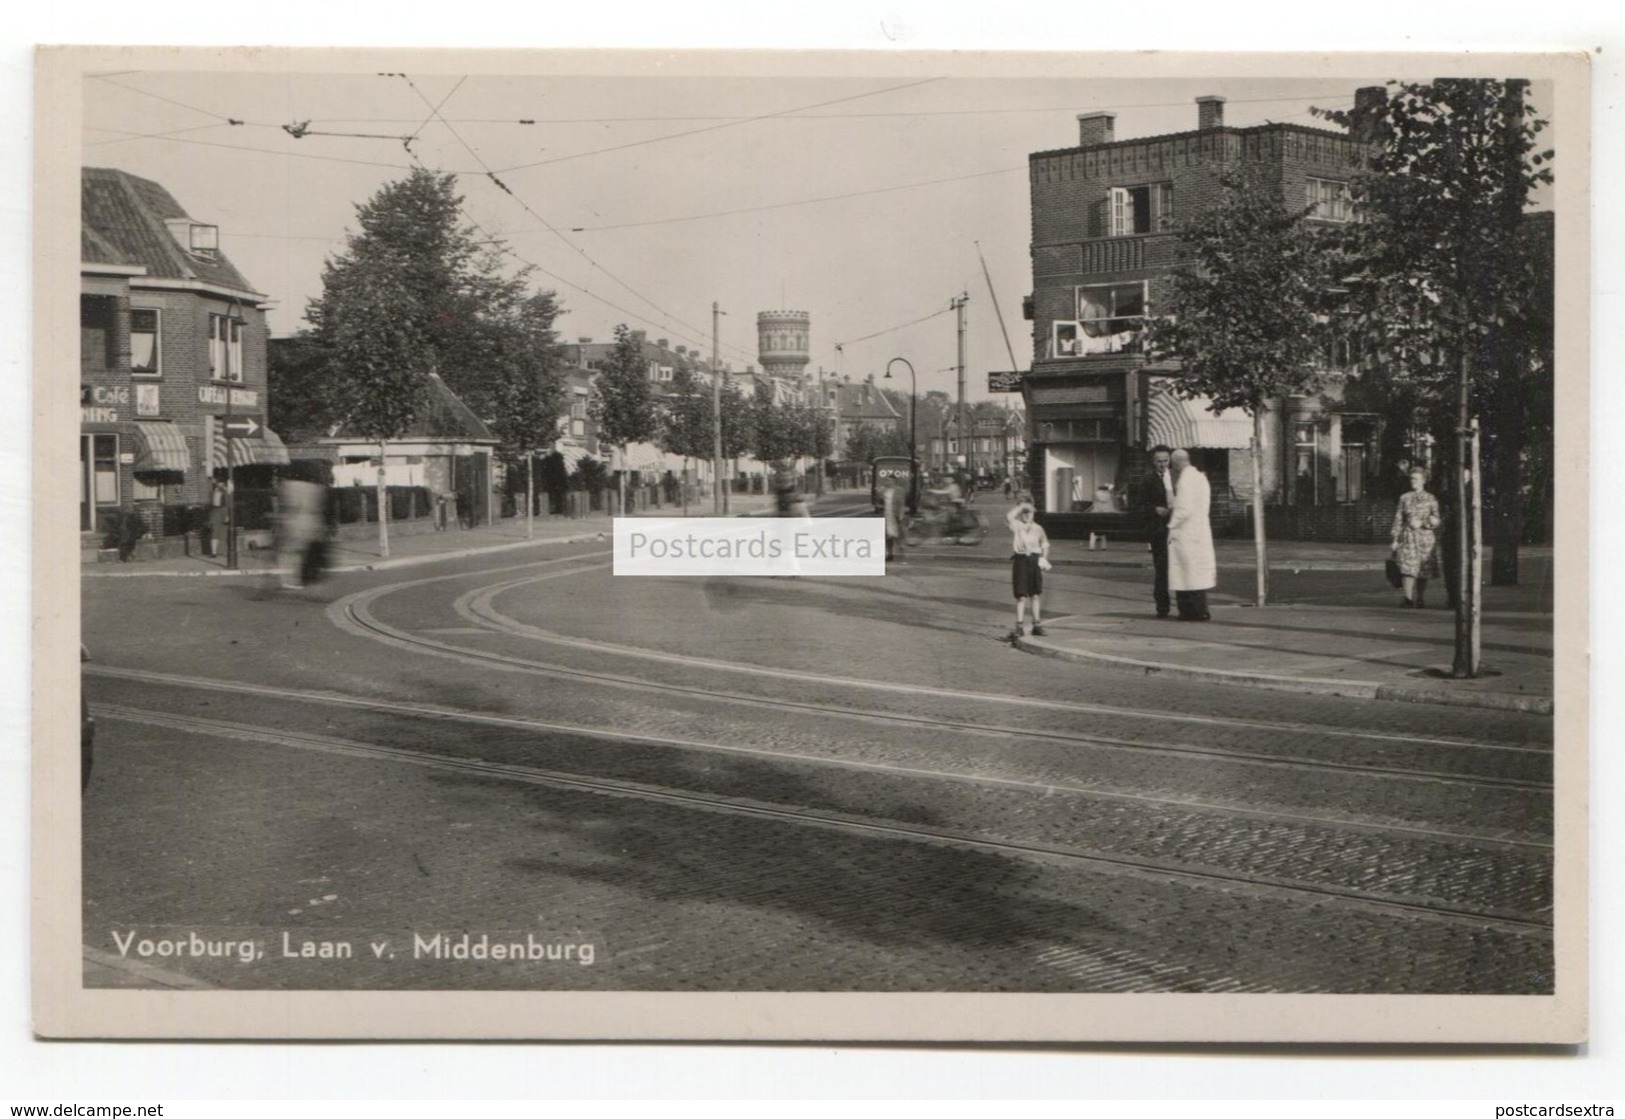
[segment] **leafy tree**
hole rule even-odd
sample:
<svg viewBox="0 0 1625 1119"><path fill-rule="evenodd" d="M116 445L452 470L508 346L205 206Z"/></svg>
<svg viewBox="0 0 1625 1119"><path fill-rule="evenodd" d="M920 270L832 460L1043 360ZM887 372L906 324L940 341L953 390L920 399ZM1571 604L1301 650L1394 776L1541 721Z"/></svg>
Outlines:
<svg viewBox="0 0 1625 1119"><path fill-rule="evenodd" d="M530 293L527 268L507 274L501 245L476 239L472 229L462 224L461 198L455 191L455 177L419 169L385 187L356 209L359 232L351 235L345 252L325 263L322 294L310 302L305 315L313 328L309 347L288 368L295 389L316 379L315 362L325 357L324 386L305 395L311 415L327 410L329 423L342 423L381 444L397 437L410 425L425 396L427 372L438 372L448 387L495 427L512 455L546 444L561 402L554 374L552 322L558 311L552 295ZM387 519L380 515L380 548L387 554Z"/></svg>
<svg viewBox="0 0 1625 1119"><path fill-rule="evenodd" d="M790 406L775 402L771 382L763 381L757 383L751 411L751 424L750 451L763 464L778 464L798 456L803 442L798 429L797 419Z"/></svg>
<svg viewBox="0 0 1625 1119"><path fill-rule="evenodd" d="M553 325L558 312L553 293L539 293L523 299L512 309L510 321L491 328L492 346L487 371L478 390L478 398L485 406L486 423L501 441L511 467L524 466L527 525L534 502L534 452L552 444L565 403L563 379L559 369L559 352Z"/></svg>
<svg viewBox="0 0 1625 1119"><path fill-rule="evenodd" d="M1263 418L1272 400L1306 391L1318 379L1323 357L1323 321L1331 278L1327 252L1303 221L1308 211L1287 206L1278 184L1266 179L1261 169L1245 166L1220 172L1218 201L1183 225L1179 235L1190 262L1175 273L1165 316L1152 324L1150 345L1178 357L1180 369L1175 388L1184 397L1207 396L1214 412L1238 407L1253 419L1252 462L1257 605L1266 605L1268 594L1262 470Z"/></svg>
<svg viewBox="0 0 1625 1119"><path fill-rule="evenodd" d="M597 425L600 440L618 448L624 457L628 444L652 440L658 432L658 418L641 343L624 323L615 328L616 345L594 383L590 406L593 419ZM625 470L618 472L623 511L625 494Z"/></svg>
<svg viewBox="0 0 1625 1119"><path fill-rule="evenodd" d="M1351 318L1364 337L1368 362L1389 366L1391 376L1409 380L1436 422L1454 412L1437 430L1463 432L1474 415L1482 416L1501 504L1519 500L1521 466L1533 416L1542 413L1552 367L1535 357L1550 320L1551 288L1542 284L1538 240L1525 232L1525 211L1532 188L1551 181L1551 151L1538 149L1544 123L1524 98L1527 82L1514 79L1441 79L1428 83L1392 83L1386 99L1348 112L1321 113L1371 139L1370 162L1352 187L1360 222L1351 224L1345 241L1358 282L1351 285ZM1458 594L1456 675L1476 675L1471 630L1477 587L1461 577ZM1495 574L1498 581L1515 581L1519 524L1515 513L1496 519ZM1451 470L1457 481L1457 572L1464 575L1471 542L1464 468ZM1469 465L1463 440L1451 435L1457 467Z"/></svg>
<svg viewBox="0 0 1625 1119"><path fill-rule="evenodd" d="M319 339L306 329L289 338L272 340L268 354L268 388L267 425L291 440L300 441L326 435L335 421L335 411L331 396L331 355Z"/></svg>
<svg viewBox="0 0 1625 1119"><path fill-rule="evenodd" d="M876 457L889 456L907 456L909 452L907 432L868 424L857 424L848 432L845 459L850 462L866 464Z"/></svg>
<svg viewBox="0 0 1625 1119"><path fill-rule="evenodd" d="M378 444L377 492L380 553L388 556L388 503L384 460L386 443L401 436L414 420L427 395L432 360L425 347L421 324L415 317L394 312L409 298L398 272L386 267L338 267L329 261L318 328L336 370L343 372L330 383L331 401L347 428L362 438Z"/></svg>
<svg viewBox="0 0 1625 1119"><path fill-rule="evenodd" d="M684 491L683 501L686 515L688 458L709 460L714 452L715 433L711 386L703 382L687 361L679 361L670 384L661 427L660 442L663 450L684 457Z"/></svg>

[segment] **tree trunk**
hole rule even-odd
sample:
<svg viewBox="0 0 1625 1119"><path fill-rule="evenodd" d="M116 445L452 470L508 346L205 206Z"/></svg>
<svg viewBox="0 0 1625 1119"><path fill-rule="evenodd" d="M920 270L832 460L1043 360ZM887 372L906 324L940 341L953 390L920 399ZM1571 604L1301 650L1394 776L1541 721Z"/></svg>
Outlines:
<svg viewBox="0 0 1625 1119"><path fill-rule="evenodd" d="M533 475L534 455L527 453L526 462L526 518L527 538L533 538L533 508L534 504Z"/></svg>
<svg viewBox="0 0 1625 1119"><path fill-rule="evenodd" d="M1495 454L1494 514L1492 524L1491 586L1516 586L1519 580L1519 549L1523 525L1522 483L1523 479L1522 460L1527 430L1511 408L1498 408L1494 414Z"/></svg>
<svg viewBox="0 0 1625 1119"><path fill-rule="evenodd" d="M684 517L689 517L689 456L685 454L683 462L683 471L681 485L682 504Z"/></svg>
<svg viewBox="0 0 1625 1119"><path fill-rule="evenodd" d="M1253 413L1253 434L1251 452L1253 491L1252 498L1256 575L1256 606L1262 608L1268 604L1268 566L1266 540L1263 463L1264 409L1258 406Z"/></svg>
<svg viewBox="0 0 1625 1119"><path fill-rule="evenodd" d="M380 555L387 558L389 554L387 523L388 514L385 456L385 441L379 440L379 463L377 473L377 487L379 542Z"/></svg>
<svg viewBox="0 0 1625 1119"><path fill-rule="evenodd" d="M1472 656L1473 636L1473 620L1477 612L1477 588L1471 584L1471 557L1472 539L1470 529L1472 487L1478 480L1471 476L1469 437L1471 381L1469 352L1463 343L1459 355L1456 448L1456 523L1453 527L1456 539L1457 606L1455 622L1455 643L1452 677L1469 678L1477 674Z"/></svg>

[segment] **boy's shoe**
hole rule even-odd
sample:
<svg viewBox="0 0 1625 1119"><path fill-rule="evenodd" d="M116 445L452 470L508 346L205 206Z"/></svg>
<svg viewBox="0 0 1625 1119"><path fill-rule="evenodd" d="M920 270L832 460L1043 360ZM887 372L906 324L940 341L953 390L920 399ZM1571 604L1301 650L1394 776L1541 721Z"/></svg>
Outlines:
<svg viewBox="0 0 1625 1119"><path fill-rule="evenodd" d="M1013 643L1020 640L1023 636L1023 632L1022 628L1018 626L1013 629L1008 636L1007 639Z"/></svg>
<svg viewBox="0 0 1625 1119"><path fill-rule="evenodd" d="M1042 637L1047 635L1047 632L1041 624L1035 624L1032 628L1031 635L1037 637Z"/></svg>

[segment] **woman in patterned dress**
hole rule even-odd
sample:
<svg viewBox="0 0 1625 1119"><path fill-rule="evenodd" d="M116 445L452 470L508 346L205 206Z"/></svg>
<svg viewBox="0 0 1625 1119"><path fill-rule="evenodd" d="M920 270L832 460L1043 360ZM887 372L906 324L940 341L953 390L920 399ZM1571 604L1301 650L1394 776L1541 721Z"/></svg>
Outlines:
<svg viewBox="0 0 1625 1119"><path fill-rule="evenodd" d="M1393 551L1402 572L1404 595L1400 607L1423 608L1427 580L1441 575L1435 531L1442 523L1438 499L1425 490L1426 474L1421 468L1412 468L1409 473L1410 491L1401 496L1393 524Z"/></svg>

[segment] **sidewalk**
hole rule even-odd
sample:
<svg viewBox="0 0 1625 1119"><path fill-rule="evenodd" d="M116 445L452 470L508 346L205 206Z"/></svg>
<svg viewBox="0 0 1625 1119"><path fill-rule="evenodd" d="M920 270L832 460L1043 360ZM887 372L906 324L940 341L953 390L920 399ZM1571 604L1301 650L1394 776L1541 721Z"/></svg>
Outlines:
<svg viewBox="0 0 1625 1119"><path fill-rule="evenodd" d="M377 524L344 525L330 545L330 572L383 570L513 549L596 540L610 541L613 518L600 511L581 518L558 516L532 518L528 534L524 517L507 518L491 526L434 531L427 520L392 523L389 527L389 557L379 551ZM266 577L277 570L274 549L245 547L240 551L238 568L228 568L224 557L188 556L123 563L83 564L80 574L87 578L153 577ZM730 515L752 514L770 507L772 495L729 495ZM646 510L642 516L682 517L681 505ZM690 516L712 516L710 500L690 506Z"/></svg>
<svg viewBox="0 0 1625 1119"><path fill-rule="evenodd" d="M1442 579L1430 583L1428 610L1403 609L1381 574L1386 546L1271 543L1271 605L1255 609L1252 546L1248 541L1219 541L1220 586L1209 594L1211 622L1185 623L1155 617L1151 599L1151 564L1144 545L1090 552L1083 543L1060 542L1051 557L1072 585L1055 598L1044 638L1022 637L1017 647L1036 654L1149 675L1286 691L1551 714L1553 690L1553 627L1550 548L1531 548L1520 551L1522 586L1483 588L1480 677L1451 679L1455 637L1454 612L1447 608Z"/></svg>

